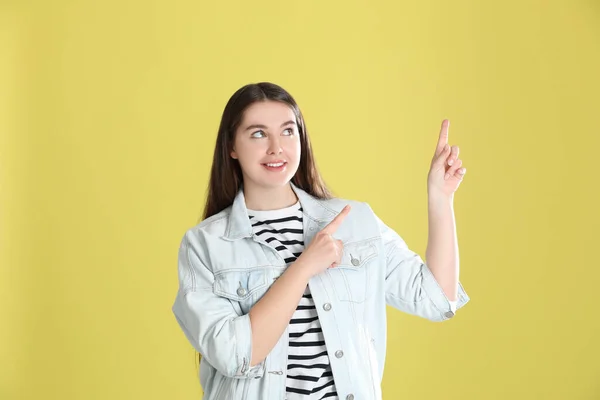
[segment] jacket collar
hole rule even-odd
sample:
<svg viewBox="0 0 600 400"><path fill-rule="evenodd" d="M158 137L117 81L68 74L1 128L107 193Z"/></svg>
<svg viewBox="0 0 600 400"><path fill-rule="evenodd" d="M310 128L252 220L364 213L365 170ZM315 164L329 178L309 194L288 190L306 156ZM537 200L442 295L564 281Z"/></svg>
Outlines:
<svg viewBox="0 0 600 400"><path fill-rule="evenodd" d="M243 238L252 237L253 233L252 226L249 218L242 186L234 199L228 219L228 224L223 238L229 240L235 240ZM333 210L327 207L322 200L314 197L291 182L289 183L296 194L302 207L304 216L316 221L330 221L337 213Z"/></svg>

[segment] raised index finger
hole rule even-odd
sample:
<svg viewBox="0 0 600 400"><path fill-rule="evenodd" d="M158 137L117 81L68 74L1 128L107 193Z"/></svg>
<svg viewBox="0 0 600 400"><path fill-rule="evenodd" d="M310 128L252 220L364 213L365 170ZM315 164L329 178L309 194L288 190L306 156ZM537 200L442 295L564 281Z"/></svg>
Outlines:
<svg viewBox="0 0 600 400"><path fill-rule="evenodd" d="M442 124L438 141L435 153L436 156L440 154L443 150L446 144L448 144L448 138L449 124L450 124L449 120L445 119L444 119L442 123Z"/></svg>
<svg viewBox="0 0 600 400"><path fill-rule="evenodd" d="M351 208L351 206L350 205L346 205L342 210L328 225L323 228L322 232L329 234L331 234L335 233L345 218L348 214Z"/></svg>

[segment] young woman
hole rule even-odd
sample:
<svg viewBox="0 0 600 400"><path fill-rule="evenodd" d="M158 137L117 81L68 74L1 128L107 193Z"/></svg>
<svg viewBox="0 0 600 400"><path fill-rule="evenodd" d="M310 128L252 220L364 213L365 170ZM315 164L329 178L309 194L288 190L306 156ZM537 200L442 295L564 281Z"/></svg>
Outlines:
<svg viewBox="0 0 600 400"><path fill-rule="evenodd" d="M457 146L448 146L448 123L444 120L428 177L429 235L425 261L409 249L401 237L381 221L366 203L333 198L317 170L304 120L296 102L283 88L268 82L243 86L227 102L219 128L203 221L185 232L179 250L179 288L173 307L177 321L192 346L202 355L199 374L205 400L267 400L322 399L377 400L382 398L381 383L386 352L386 303L404 312L435 321L447 320L469 300L458 279L458 253L453 210L453 196L464 176Z"/></svg>

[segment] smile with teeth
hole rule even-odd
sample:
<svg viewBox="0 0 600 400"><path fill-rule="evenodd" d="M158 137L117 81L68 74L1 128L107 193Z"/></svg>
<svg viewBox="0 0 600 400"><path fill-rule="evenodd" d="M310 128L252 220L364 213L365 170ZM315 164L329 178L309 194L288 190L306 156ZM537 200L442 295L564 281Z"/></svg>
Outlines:
<svg viewBox="0 0 600 400"><path fill-rule="evenodd" d="M286 163L284 162L281 162L277 163L270 163L264 164L270 167L279 167L284 165Z"/></svg>

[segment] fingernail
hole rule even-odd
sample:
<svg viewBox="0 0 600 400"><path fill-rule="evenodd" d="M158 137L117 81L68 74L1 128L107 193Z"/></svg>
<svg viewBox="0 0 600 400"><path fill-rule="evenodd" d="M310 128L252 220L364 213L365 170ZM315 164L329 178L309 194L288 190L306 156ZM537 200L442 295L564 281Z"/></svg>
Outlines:
<svg viewBox="0 0 600 400"><path fill-rule="evenodd" d="M452 160L451 158L448 162L448 166L449 164L451 166L454 162L453 158Z"/></svg>
<svg viewBox="0 0 600 400"><path fill-rule="evenodd" d="M445 181L446 180L449 178L449 174L447 172L444 177Z"/></svg>
<svg viewBox="0 0 600 400"><path fill-rule="evenodd" d="M465 174L466 172L466 168L462 168L461 170L461 174Z"/></svg>

